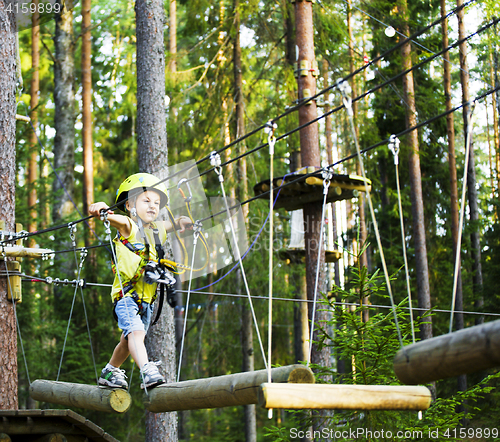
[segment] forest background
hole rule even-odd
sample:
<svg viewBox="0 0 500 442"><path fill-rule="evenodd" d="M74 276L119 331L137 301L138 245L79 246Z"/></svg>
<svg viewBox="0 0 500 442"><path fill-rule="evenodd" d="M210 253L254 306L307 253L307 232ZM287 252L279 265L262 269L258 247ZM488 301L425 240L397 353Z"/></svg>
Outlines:
<svg viewBox="0 0 500 442"><path fill-rule="evenodd" d="M76 4L67 18L67 56L74 62L67 77L56 74L58 34L53 19L39 26L38 67L34 69L33 36L30 27L19 31L19 49L24 89L19 92L18 114L30 114L39 138L34 137L30 124L18 122L16 132L16 221L28 227L34 214L37 230L80 218L86 211L85 173L93 175L93 200L112 203L118 185L128 175L137 172L136 47L134 3L126 1L92 2L90 27L84 27L80 4ZM166 114L169 165L204 157L243 135L237 124L236 71L240 72L245 132L249 133L297 103L293 4L286 1L178 1L165 2ZM451 70L451 106L459 106L463 99L463 58L456 47L449 51L449 63L440 56L427 60L444 46L440 22L412 41L412 65L425 62L413 71L416 115L421 126L418 133L428 265L428 281L432 308L432 334L439 335L448 332L450 309L454 266L450 172L449 141L444 66ZM29 378L92 383L119 338L110 310L109 287L85 287L86 317L80 297L73 298L74 288L24 281L24 297L17 311L25 346L19 346L19 406L33 409L28 393ZM467 39L470 97L484 96L477 102L472 130L477 212L469 205L462 235L462 309L485 315L463 314L464 327L498 316L499 246L498 203L500 154L498 128L498 92L485 94L498 86L498 36L496 24ZM359 264L366 264L370 276L381 266L371 223L360 218L359 200L334 204L336 213L346 218L336 240L346 248L340 263L328 266L331 326L352 331L362 327L376 345L378 334L386 339L386 347L370 347L358 334L339 331L331 341L325 325L325 344L332 347L328 382L366 383L363 373L377 373L368 383L397 383L389 367L398 342L386 308L344 310L332 301L356 303L369 293L372 305L390 305L377 278L369 280ZM328 87L394 46L401 34L410 35L432 23L458 5L452 2L411 1L407 18L400 13L403 2L328 0L314 3L315 44L318 90ZM238 292L238 276L232 274L210 288L212 295L193 295L181 379L191 379L242 371L241 339L243 299L217 295ZM405 130L408 107L402 77L389 81L403 70L404 55L396 50L351 78L353 98L373 88L377 89L357 101L356 124L362 150ZM499 405L494 378L483 388L484 373L468 378L469 404L455 412L464 399L456 392L464 387L454 379L437 383L436 393L443 401L421 422L415 413L370 413L354 416L363 425L444 426L492 427ZM393 156L385 143L365 154L365 167L372 184L372 196L402 321L405 342L411 342L404 273ZM242 408L179 413L179 438L209 441L245 440ZM342 109L319 121L322 162L325 166L356 152L346 113ZM132 379L133 409L124 416L109 416L82 410L83 414L120 440L144 440L144 413L137 379ZM297 302L276 302L273 314L273 362L282 365L297 362L294 321L297 316ZM262 332L265 336L268 232L265 228L244 262L252 294L265 297L254 301ZM246 173L239 162L227 167L227 187L242 200L251 195L248 189L269 177L269 158L265 149L246 156ZM399 171L411 282L416 292L417 281L415 239L410 192L409 137L402 136ZM91 130L93 165L84 165L83 84L82 52L85 30L91 31ZM295 299L303 289L304 266L281 263L276 252L274 275L280 298ZM39 277L76 278L77 263L70 252L65 258L22 263ZM491 1L473 1L464 8L465 35L471 35L498 16L498 3ZM280 440L297 418L295 414L276 413L273 421L267 421L265 411L257 410L257 440ZM110 253L102 248L91 249L82 274L88 282L111 283ZM276 143L275 177L295 169L294 154L301 147L297 131ZM456 145L456 170L460 190L464 169L465 136L461 108L452 121ZM268 214L268 203L258 200L248 204L248 235L255 239ZM281 209L275 215L275 249L286 248L290 235L290 214ZM38 246L58 250L72 248L68 231L35 236ZM224 152L225 161L266 142L267 136L260 131ZM318 98L319 115L342 104L341 96L336 88ZM64 117L74 144L70 152L54 149ZM56 115L55 94L65 87L74 88L65 115ZM88 247L99 243L90 231L78 225L76 245ZM285 134L299 125L295 112L279 120L277 134ZM450 15L445 33L451 45L459 39L457 14ZM219 195L219 181L213 172L203 176L207 196ZM334 173L358 173L356 160L338 163ZM40 76L35 103L29 93L36 75ZM368 246L364 262L359 241L365 231ZM196 281L197 288L221 277L220 273ZM329 417L337 424L351 422L345 413ZM100 238L105 238L101 223L92 226ZM263 368L263 361L256 350L255 368ZM389 25L397 31L395 37L386 32ZM239 44L241 65L235 68ZM201 171L210 169L207 162L199 166ZM29 199L36 190L36 202ZM92 344L88 340L87 321Z"/></svg>

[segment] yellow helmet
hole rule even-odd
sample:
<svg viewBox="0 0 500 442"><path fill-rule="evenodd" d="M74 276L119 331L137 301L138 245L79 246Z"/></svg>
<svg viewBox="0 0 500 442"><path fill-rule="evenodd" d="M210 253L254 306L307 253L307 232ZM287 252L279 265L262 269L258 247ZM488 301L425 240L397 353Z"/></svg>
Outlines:
<svg viewBox="0 0 500 442"><path fill-rule="evenodd" d="M129 197L129 192L133 190L143 190L141 191L151 190L156 191L160 196L160 201L161 207L165 206L168 201L166 185L153 175L146 173L137 173L126 178L121 184L116 193L116 203L118 208L124 212L126 212L126 202Z"/></svg>

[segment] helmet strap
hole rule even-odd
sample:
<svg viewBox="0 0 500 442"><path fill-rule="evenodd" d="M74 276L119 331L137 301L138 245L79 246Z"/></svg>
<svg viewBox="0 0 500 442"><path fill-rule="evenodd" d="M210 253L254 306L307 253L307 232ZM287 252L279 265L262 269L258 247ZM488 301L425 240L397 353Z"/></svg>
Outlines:
<svg viewBox="0 0 500 442"><path fill-rule="evenodd" d="M135 207L130 210L130 215L133 217L137 217L137 211Z"/></svg>

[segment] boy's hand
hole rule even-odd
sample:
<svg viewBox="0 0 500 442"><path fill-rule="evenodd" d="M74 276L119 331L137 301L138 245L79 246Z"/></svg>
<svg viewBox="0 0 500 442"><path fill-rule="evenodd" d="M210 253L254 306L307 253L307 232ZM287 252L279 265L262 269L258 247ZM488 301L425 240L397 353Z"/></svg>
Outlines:
<svg viewBox="0 0 500 442"><path fill-rule="evenodd" d="M193 228L193 224L190 218L186 216L181 216L176 220L176 224L175 228L181 233L182 233L187 229L192 230Z"/></svg>
<svg viewBox="0 0 500 442"><path fill-rule="evenodd" d="M109 207L106 203L102 202L98 202L90 205L88 211L89 215L99 217L101 216L101 212L102 210L107 211L108 214L112 214L115 212L111 210L107 210L110 208Z"/></svg>

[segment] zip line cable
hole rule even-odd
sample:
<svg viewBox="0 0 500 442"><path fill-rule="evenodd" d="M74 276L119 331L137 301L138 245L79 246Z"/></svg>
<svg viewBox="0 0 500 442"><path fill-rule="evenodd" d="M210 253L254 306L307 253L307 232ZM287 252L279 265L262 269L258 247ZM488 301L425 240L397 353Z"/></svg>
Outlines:
<svg viewBox="0 0 500 442"><path fill-rule="evenodd" d="M462 195L460 209L459 227L457 232L459 232L456 253L453 279L452 300L449 329L450 334L453 330L453 322L456 299L457 292L458 276L461 268L460 263L462 238L463 232L464 215L466 203L466 195L468 176L468 172L472 139L472 132L471 128L474 110L475 108L476 102L475 100L467 113L467 120L466 129L467 127L465 156L464 173L462 186Z"/></svg>
<svg viewBox="0 0 500 442"><path fill-rule="evenodd" d="M413 344L416 342L415 335L414 323L412 305L412 300L409 269L406 247L406 240L404 218L402 203L399 175L399 149L400 139L394 136L391 136L388 146L394 157L395 172L398 201L398 207L400 222L402 246L406 281L407 293L409 301L410 322L411 326L412 340Z"/></svg>
<svg viewBox="0 0 500 442"><path fill-rule="evenodd" d="M471 3L477 0L470 0L451 11L445 16L441 17L430 24L401 41L382 54L376 57L361 67L341 79L343 81L347 81L370 66L385 58L385 57L403 46L407 43L412 41L417 37L426 32L433 27L439 24ZM301 102L300 104L290 108L272 121L275 122L287 115L297 110L302 106L324 94L326 92L331 90L337 86L335 84L324 89L318 93Z"/></svg>
<svg viewBox="0 0 500 442"><path fill-rule="evenodd" d="M408 37L390 25L387 24L365 11L354 5L350 5L353 8L364 14L373 20L377 22L383 26L387 28L391 27L400 36L406 39ZM433 51L422 44L415 40L412 40L412 44L413 43L428 52L434 54L434 51ZM447 63L461 71L465 72L461 66L455 64L450 62L450 60L443 59L443 61L447 62ZM485 80L480 77L473 77L473 78L486 84L489 84ZM467 2L463 7L469 6L477 0L472 0ZM461 8L461 7L457 7L455 12L458 12ZM348 5L349 4L347 0L341 0ZM443 21L449 17L447 15L442 21Z"/></svg>
<svg viewBox="0 0 500 442"><path fill-rule="evenodd" d="M352 99L353 103L362 99L381 88L429 62L446 52L482 32L497 24L500 20L496 18L473 33L461 39L439 52L421 62L402 72L364 93ZM399 43L388 51L380 56L375 58L363 67L345 77L340 81L345 81L360 72L368 66L381 59L386 55L398 48L413 38L444 19L444 16L432 24ZM94 216L88 216L78 220L34 232L30 232L17 236L16 239L24 239L38 234L47 233L64 228L73 223L78 223L85 222ZM315 123L328 116L344 108L343 104L290 131L276 139L276 142L310 125ZM332 90L338 84L334 84L290 109L277 117L270 121L275 122L304 105L328 91ZM221 164L223 166L230 164L267 146L269 143L265 143ZM217 154L263 129L267 126L265 124L218 150ZM469 2L462 5L449 13L446 17L448 17L475 0L470 0ZM161 181L161 183L170 179L193 166L189 167L175 173L171 176ZM199 174L200 177L211 172L213 167ZM197 165L205 161L208 157L204 157L195 163ZM114 204L107 209L111 210L116 208L119 204ZM9 240L0 240L1 244ZM387 144L386 140L380 144ZM434 120L430 119L426 123Z"/></svg>
<svg viewBox="0 0 500 442"><path fill-rule="evenodd" d="M353 103L358 101L375 92L385 86L390 84L409 73L419 68L471 38L497 24L500 19L494 19L493 21L485 25L474 32L452 44L446 48L419 63L414 65L406 70L399 73L385 81L352 99ZM331 115L343 109L343 104L293 129L277 138L278 141L289 136L294 133ZM332 89L337 87L339 82L345 81L355 74L351 74L341 79L335 84L323 90L312 97L305 100L299 105L295 106L292 110L296 110L301 106L307 103ZM223 163L222 166L228 165L269 145L264 143ZM200 173L199 176L202 176L212 171L212 168ZM288 114L285 113L271 121L276 122L283 116Z"/></svg>
<svg viewBox="0 0 500 442"><path fill-rule="evenodd" d="M393 135L399 138L411 132L459 110L465 106L481 100L486 97L500 90L500 85L485 92L469 102L460 104L453 108L419 123L413 127L407 128L400 132ZM282 183L279 188L278 197L281 188L293 185L324 170L324 168L320 168L316 171L301 175L295 180L286 183ZM70 223L49 228L36 232L31 232L25 236L23 235L21 239L30 236L41 233L53 231L58 229L67 228L70 224L82 221L78 220ZM363 155L381 146L385 146L390 142L390 138L380 141L360 151ZM269 190L259 195L250 198L237 205L231 206L230 210L234 209L254 201L260 199L264 196L269 195ZM351 154L327 166L333 168L341 164L357 157L357 154ZM199 220L201 222L214 218L225 213L224 210ZM89 249L93 248L104 247L102 244L87 247L83 247L77 250ZM20 239L18 237L6 240L1 240L0 244ZM62 251L54 251L53 254L71 252L74 250L64 250ZM285 136L276 137L277 142ZM344 108L344 105L337 107L337 110ZM251 248L243 255L243 259ZM212 285L221 280L220 279L211 284ZM323 115L325 116L332 112L331 111ZM261 230L256 239L259 237Z"/></svg>
<svg viewBox="0 0 500 442"><path fill-rule="evenodd" d="M198 295L215 296L244 299L248 299L248 295L240 294L211 292L196 290L191 290L191 295ZM303 303L313 303L313 300L306 299L286 298L273 296L273 300L282 302ZM456 310L453 312L457 313L473 315L481 315L495 317L500 317L500 313L488 312L480 312L460 310ZM451 313L451 309L438 309L436 308L428 309L416 307L412 307L413 311L445 313ZM94 287L112 288L112 284L86 282L85 286ZM371 304L367 305L363 304L363 307L370 308L375 308L392 309L392 306L376 304ZM361 306L360 304L356 303L341 302L335 301L330 304L341 306ZM251 299L268 301L268 296L251 295ZM24 281L39 282L47 282L42 279L34 277L22 280ZM398 306L398 308L405 310L410 310L409 307ZM187 293L187 290L176 290L181 293Z"/></svg>

